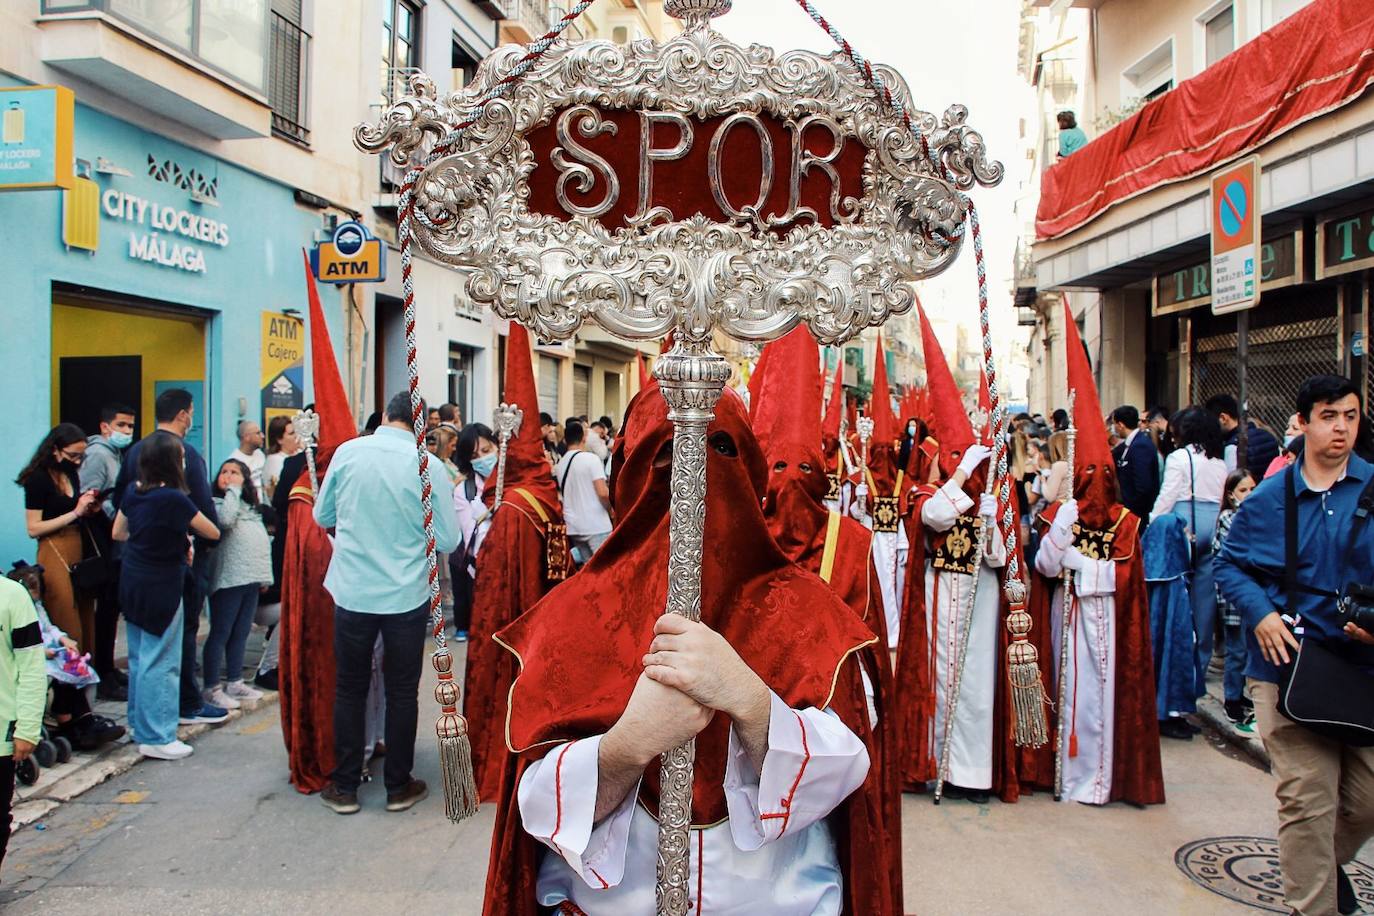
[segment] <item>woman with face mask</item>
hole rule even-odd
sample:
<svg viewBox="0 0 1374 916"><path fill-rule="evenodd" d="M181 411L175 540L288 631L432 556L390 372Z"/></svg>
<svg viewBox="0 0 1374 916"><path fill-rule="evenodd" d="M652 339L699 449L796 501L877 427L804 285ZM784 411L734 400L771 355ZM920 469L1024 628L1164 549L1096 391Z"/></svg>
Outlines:
<svg viewBox="0 0 1374 916"><path fill-rule="evenodd" d="M38 542L37 563L44 568L44 593L47 610L54 625L77 639L81 653L93 651L95 639L94 614L94 592L84 592L74 587L71 571L94 550L84 529L87 518L100 511L99 494L94 490L81 491L79 470L87 448L86 436L79 426L63 423L51 429L15 481L24 489L27 534Z"/></svg>

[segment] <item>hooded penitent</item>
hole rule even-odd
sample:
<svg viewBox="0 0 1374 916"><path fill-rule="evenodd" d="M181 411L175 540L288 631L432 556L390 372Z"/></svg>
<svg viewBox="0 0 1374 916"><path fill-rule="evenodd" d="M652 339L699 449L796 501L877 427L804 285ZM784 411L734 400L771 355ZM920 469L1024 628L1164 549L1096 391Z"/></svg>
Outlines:
<svg viewBox="0 0 1374 916"><path fill-rule="evenodd" d="M282 732L288 755L291 782L301 793L320 791L328 782L334 759L333 732L334 666L333 635L334 602L322 585L333 554L327 533L313 519L314 494L307 466L294 482L283 480L279 486L291 486L287 504L286 543L282 567L279 672ZM307 260L305 269L309 304L309 340L316 412L320 425L315 464L321 481L335 448L355 435L352 419L313 276Z"/></svg>
<svg viewBox="0 0 1374 916"><path fill-rule="evenodd" d="M1073 543L1086 557L1115 561L1115 588L1111 612L1114 635L1114 709L1093 710L1091 714L1113 716L1109 801L1123 800L1136 804L1163 803L1164 793L1160 756L1149 600L1146 592L1144 559L1141 543L1141 521L1117 501L1114 467L1094 378L1074 320L1066 304L1066 354L1068 389L1074 393L1075 458L1073 490L1079 513ZM1031 590L1030 610L1035 620L1051 620L1051 599L1062 582L1038 574ZM1048 532L1062 504L1053 503L1036 516L1042 532ZM1075 722L1069 724L1067 754L1076 752ZM1060 728L1052 706L1049 722L1052 730ZM1042 780L1053 768L1042 768ZM1077 663L1080 668L1092 662L1084 660Z"/></svg>
<svg viewBox="0 0 1374 916"><path fill-rule="evenodd" d="M868 446L868 470L866 477L869 489L868 511L873 514L877 497L888 498L900 497L904 476L903 469L898 467L899 437L901 432L892 404L885 351L880 331L876 339L872 394L868 408L868 416L873 422L873 434Z"/></svg>
<svg viewBox="0 0 1374 916"><path fill-rule="evenodd" d="M880 648L889 642L871 555L872 535L861 523L824 507L827 479L820 464L820 415L822 380L819 368L819 350L808 329L801 327L767 346L769 372L752 406L754 429L768 469L768 482L763 507L768 529L787 558L822 578L878 636ZM865 651L860 658L875 688L878 724L874 731L881 754L868 779L878 781L887 839L897 848L900 843L900 785L897 781L896 737L889 722L892 681L889 653L878 649ZM892 889L900 903L901 883L894 880ZM865 709L855 709L854 716L864 715ZM857 699L864 691L853 691Z"/></svg>
<svg viewBox="0 0 1374 916"><path fill-rule="evenodd" d="M822 423L821 442L825 471L829 475L833 475L839 480L846 476L846 467L841 451L841 419L845 416L846 404L843 381L843 366L837 364L831 381L830 396ZM832 488L832 495L836 492Z"/></svg>
<svg viewBox="0 0 1374 916"><path fill-rule="evenodd" d="M611 492L619 522L607 541L586 566L497 636L523 665L511 691L506 733L515 757L503 787L486 887L486 914L538 914L534 893L540 853L547 851L522 831L515 792L525 765L544 756L549 744L603 733L621 716L643 667L642 660L667 597L673 429L661 391L654 384L633 399L616 449ZM701 621L725 636L746 663L790 706L831 707L879 760L862 706L853 656L876 643L876 637L822 580L791 563L770 537L760 505L768 480L763 455L749 429L744 402L727 389L708 428L706 505L701 577ZM883 829L882 799L871 779L829 817L844 877L846 913L897 913L892 897L897 850L888 846ZM727 817L723 788L729 728L728 718L719 714L697 738L691 824L714 825ZM639 798L650 812L657 810L659 765L656 760L646 771Z"/></svg>
<svg viewBox="0 0 1374 916"><path fill-rule="evenodd" d="M546 558L548 525L562 523L561 501L542 445L538 401L528 335L521 324L510 322L503 401L518 406L524 415L521 428L508 442L502 505L495 513L477 557L467 658L464 675L463 711L470 724L474 771L480 799L496 799L506 755L503 734L507 693L516 673L513 658L492 641L493 634L533 605L550 587ZM491 479L483 489L483 499L490 512L495 500L496 482Z"/></svg>
<svg viewBox="0 0 1374 916"><path fill-rule="evenodd" d="M923 485L912 500L907 578L903 598L900 640L896 668L897 724L904 743L901 749L901 778L905 789L919 789L936 778L935 744L932 735L936 714L935 662L928 627L940 627L938 619L928 620L925 577L946 574L927 569L928 535L921 521L922 506L938 492L935 486ZM929 321L918 303L929 401L930 434L937 444L939 477L943 480L953 476L965 451L976 441L961 395ZM1001 594L996 659L970 659L969 664L996 664L992 761L992 790L1004 801L1015 801L1023 788L1035 782L1047 756L1042 752L1023 751L1014 745L1013 714L1007 677L1004 667L1009 636L1001 622L1007 611L1005 596ZM976 505L983 491L987 473L985 464L962 487ZM1044 621L1036 618L1031 634L1043 658Z"/></svg>

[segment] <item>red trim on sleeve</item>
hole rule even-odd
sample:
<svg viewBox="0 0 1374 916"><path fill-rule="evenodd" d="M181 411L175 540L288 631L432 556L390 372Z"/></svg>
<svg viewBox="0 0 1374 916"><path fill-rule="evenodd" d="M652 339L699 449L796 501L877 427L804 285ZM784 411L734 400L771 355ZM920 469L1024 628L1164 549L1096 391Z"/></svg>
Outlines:
<svg viewBox="0 0 1374 916"><path fill-rule="evenodd" d="M561 827L562 815L561 792L561 774L564 758L576 741L567 743L560 752L556 762L555 781L556 820L554 829L549 839L551 843L555 841Z"/></svg>
<svg viewBox="0 0 1374 916"><path fill-rule="evenodd" d="M608 889L610 886L606 880L593 868L589 868L594 877L601 883L602 889Z"/></svg>
<svg viewBox="0 0 1374 916"><path fill-rule="evenodd" d="M796 718L800 729L804 756L796 776L787 796L780 801L781 812L760 814L760 820L782 819L783 823L779 833L779 838L784 834L790 821L791 806L810 760L809 743L807 739L804 720L796 710L791 710Z"/></svg>

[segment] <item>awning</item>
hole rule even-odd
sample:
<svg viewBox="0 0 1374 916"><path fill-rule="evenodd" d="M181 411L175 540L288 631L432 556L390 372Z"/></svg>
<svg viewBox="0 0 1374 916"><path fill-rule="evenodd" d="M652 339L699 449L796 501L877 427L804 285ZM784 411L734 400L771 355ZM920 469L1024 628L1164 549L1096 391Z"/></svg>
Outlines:
<svg viewBox="0 0 1374 916"><path fill-rule="evenodd" d="M1171 91L1044 172L1036 220L1037 239L1052 239L1083 225L1115 204L1156 187L1197 175L1245 154L1306 121L1353 101L1374 81L1374 4L1368 0L1317 0Z"/></svg>

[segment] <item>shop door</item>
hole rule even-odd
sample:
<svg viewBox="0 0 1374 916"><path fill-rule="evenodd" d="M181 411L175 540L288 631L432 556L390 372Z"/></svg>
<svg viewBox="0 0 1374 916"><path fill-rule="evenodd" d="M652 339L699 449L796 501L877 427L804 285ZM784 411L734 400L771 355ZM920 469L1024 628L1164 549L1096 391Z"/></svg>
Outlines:
<svg viewBox="0 0 1374 916"><path fill-rule="evenodd" d="M1338 320L1334 317L1322 317L1305 321L1262 328L1250 331L1247 381L1250 414L1281 435L1292 413L1296 394L1303 381L1316 374L1339 373ZM1220 394L1238 395L1239 386L1237 363L1237 334L1233 331L1194 339L1192 360L1191 399L1193 404L1203 404L1208 398Z"/></svg>
<svg viewBox="0 0 1374 916"><path fill-rule="evenodd" d="M374 347L374 402L378 411L384 411L391 397L407 389L408 377L404 320L404 304L400 299L378 295L375 302L374 323L375 342ZM427 396L427 392L421 391L422 396Z"/></svg>
<svg viewBox="0 0 1374 916"><path fill-rule="evenodd" d="M128 405L138 415L142 397L142 357L137 355L118 356L64 357L59 359L59 417L61 421L78 424L88 435L98 434L101 408L108 404Z"/></svg>
<svg viewBox="0 0 1374 916"><path fill-rule="evenodd" d="M586 416L592 419L590 409L591 368L586 366L574 365L573 370L573 413L579 417Z"/></svg>
<svg viewBox="0 0 1374 916"><path fill-rule="evenodd" d="M538 372L538 399L541 411L548 413L557 422L562 422L559 416L560 380L560 360L540 353Z"/></svg>
<svg viewBox="0 0 1374 916"><path fill-rule="evenodd" d="M465 423L470 422L471 388L474 358L474 351L471 347L451 345L449 355L448 380L448 401L458 406L460 418Z"/></svg>

